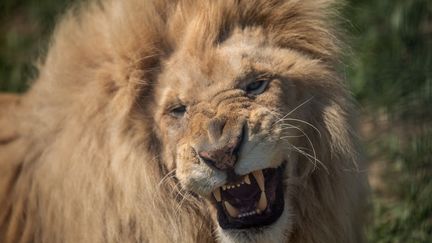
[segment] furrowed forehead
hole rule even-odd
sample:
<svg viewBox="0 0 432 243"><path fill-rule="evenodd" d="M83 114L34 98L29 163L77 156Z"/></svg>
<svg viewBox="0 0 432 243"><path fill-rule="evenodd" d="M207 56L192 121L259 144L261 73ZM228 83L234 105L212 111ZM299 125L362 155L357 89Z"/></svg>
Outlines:
<svg viewBox="0 0 432 243"><path fill-rule="evenodd" d="M211 91L216 93L222 89L227 89L235 87L235 82L261 66L267 64L268 48L266 49L264 40L260 30L254 29L233 32L231 37L222 43L210 46L202 53L191 51L190 47L183 48L177 51L167 62L165 68L166 71L162 81L164 86L179 94L179 98L192 96L202 99L210 95L206 92L211 85Z"/></svg>

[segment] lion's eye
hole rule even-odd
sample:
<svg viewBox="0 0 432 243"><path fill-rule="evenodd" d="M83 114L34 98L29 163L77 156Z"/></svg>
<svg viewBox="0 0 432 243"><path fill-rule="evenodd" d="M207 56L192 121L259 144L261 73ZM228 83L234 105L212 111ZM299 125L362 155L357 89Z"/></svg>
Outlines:
<svg viewBox="0 0 432 243"><path fill-rule="evenodd" d="M179 118L183 117L187 110L186 106L184 105L179 105L174 107L169 111L169 112L171 116L176 117L174 118Z"/></svg>
<svg viewBox="0 0 432 243"><path fill-rule="evenodd" d="M245 90L248 94L253 95L258 95L264 92L268 84L268 80L257 80L247 85Z"/></svg>

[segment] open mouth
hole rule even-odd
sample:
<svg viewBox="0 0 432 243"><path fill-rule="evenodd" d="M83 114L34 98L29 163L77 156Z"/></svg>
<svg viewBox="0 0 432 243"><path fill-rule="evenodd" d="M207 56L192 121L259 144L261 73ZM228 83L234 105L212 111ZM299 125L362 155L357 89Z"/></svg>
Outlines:
<svg viewBox="0 0 432 243"><path fill-rule="evenodd" d="M277 168L270 168L253 172L249 174L242 176L239 180L234 183L229 183L213 191L213 196L215 200L217 211L217 216L220 227L224 229L245 229L255 227L260 227L272 224L279 218L283 211L284 207L284 200L282 180L284 166Z"/></svg>

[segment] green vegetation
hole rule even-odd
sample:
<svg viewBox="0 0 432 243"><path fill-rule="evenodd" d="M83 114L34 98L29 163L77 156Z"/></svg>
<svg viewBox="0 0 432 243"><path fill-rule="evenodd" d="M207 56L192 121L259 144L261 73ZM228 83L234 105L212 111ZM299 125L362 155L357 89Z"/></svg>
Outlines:
<svg viewBox="0 0 432 243"><path fill-rule="evenodd" d="M37 71L32 64L43 50L45 48L49 35L53 28L55 20L62 12L71 0L1 0L0 5L0 91L6 91L21 92L27 89L29 80L36 75Z"/></svg>
<svg viewBox="0 0 432 243"><path fill-rule="evenodd" d="M377 173L371 173L371 176L380 177L381 188L377 188L372 184L374 212L373 224L369 229L368 236L369 242L432 242L432 100L432 3L428 0L379 0L352 0L346 11L347 17L353 25L351 29L354 39L353 43L354 53L347 62L352 65L347 69L351 88L364 111L365 121L361 126L368 122L372 127L369 131L363 134L368 154L371 161L371 168L383 168Z"/></svg>
<svg viewBox="0 0 432 243"><path fill-rule="evenodd" d="M360 125L370 164L370 173L373 196L372 201L374 207L372 223L368 229L368 241L381 243L394 242L432 242L432 77L432 3L428 0L349 0L344 12L347 22L346 26L352 37L349 42L352 47L352 53L346 60L347 79L361 109ZM0 4L0 69L0 91L22 92L28 88L27 81L36 75L36 70L31 64L46 46L47 40L57 17L72 0L2 0Z"/></svg>

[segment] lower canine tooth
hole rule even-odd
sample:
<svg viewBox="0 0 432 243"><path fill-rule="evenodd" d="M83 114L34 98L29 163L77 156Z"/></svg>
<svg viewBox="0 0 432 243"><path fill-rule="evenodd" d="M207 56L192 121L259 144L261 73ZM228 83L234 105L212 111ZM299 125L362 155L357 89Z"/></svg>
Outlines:
<svg viewBox="0 0 432 243"><path fill-rule="evenodd" d="M258 204L258 208L261 212L265 210L267 206L267 199L265 193L266 192L261 192L261 196L259 201Z"/></svg>
<svg viewBox="0 0 432 243"><path fill-rule="evenodd" d="M224 203L226 209L228 213L231 217L236 218L239 216L239 211L228 202L226 200Z"/></svg>
<svg viewBox="0 0 432 243"><path fill-rule="evenodd" d="M217 188L217 189L213 191L213 194L214 196L218 203L219 202L221 201L221 195L220 188Z"/></svg>
<svg viewBox="0 0 432 243"><path fill-rule="evenodd" d="M262 192L266 191L265 190L264 181L264 177L262 171L263 170L258 170L260 171L254 171L253 174Z"/></svg>
<svg viewBox="0 0 432 243"><path fill-rule="evenodd" d="M251 182L249 176L250 175L246 175L244 179L244 180L247 184L251 184Z"/></svg>

